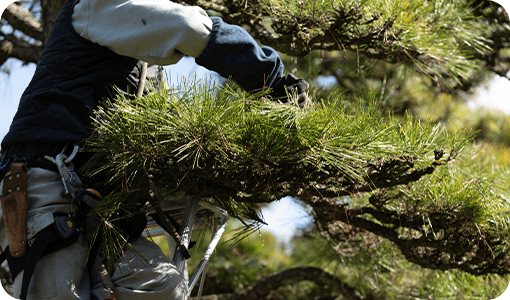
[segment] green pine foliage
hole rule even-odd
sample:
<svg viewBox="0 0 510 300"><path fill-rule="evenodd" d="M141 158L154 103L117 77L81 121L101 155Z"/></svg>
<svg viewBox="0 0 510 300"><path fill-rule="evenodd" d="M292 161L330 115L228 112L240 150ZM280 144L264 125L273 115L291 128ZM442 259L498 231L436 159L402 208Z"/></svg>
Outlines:
<svg viewBox="0 0 510 300"><path fill-rule="evenodd" d="M392 61L407 61L414 65L424 73L432 77L461 78L466 79L480 68L473 56L490 51L490 42L483 36L490 27L479 20L473 13L474 8L467 1L441 1L407 0L391 1L371 0L349 1L342 0L324 1L260 0L272 21L271 25L274 31L282 36L294 32L291 43L302 51L315 49L340 50L350 50L380 59Z"/></svg>
<svg viewBox="0 0 510 300"><path fill-rule="evenodd" d="M461 133L447 133L442 126L416 120L409 115L403 119L381 116L375 103L361 104L354 109L345 109L335 100L327 104L319 103L307 110L301 110L297 106L275 103L257 95L250 95L228 88L220 90L196 85L190 85L132 100L121 96L96 111L96 133L89 142L89 146L97 150L97 157L108 157L108 162L91 171L91 175L105 171L110 182L117 182L122 188L119 193L140 193L143 178L148 176L160 186L194 195L216 199L235 216L253 217L249 203L271 202L284 196L302 197L308 195L317 195L318 188L328 195L338 196L344 187L354 185L367 188L383 184L391 179L380 177L390 175L396 180L406 175L411 164L412 170L440 165L452 160L470 139ZM393 164L383 175L380 170L388 163ZM399 162L405 162L406 167L399 168ZM238 203L234 208L228 203Z"/></svg>
<svg viewBox="0 0 510 300"><path fill-rule="evenodd" d="M104 241L103 255L119 257L126 242L119 229L119 223L146 211L144 200L154 184L155 196L160 199L194 195L218 205L243 222L245 227L229 235L236 243L237 254L224 258L222 252L231 251L232 245L220 246L217 263L212 265L212 280L217 288L212 293L235 292L254 283L269 273L302 264L319 267L341 279L369 299L484 299L496 297L506 288L510 269L509 234L510 157L508 116L470 110L463 104L464 96L493 75L507 76L510 64L510 23L503 9L491 1L443 0L252 0L186 0L186 5L198 5L229 23L243 26L262 44L273 47L281 53L287 70L310 82L314 106L306 110L273 102L260 94L252 95L241 92L230 85L218 88L186 82L177 88L147 95L139 100L120 96L105 102L95 113L94 134L88 142L88 150L96 152L95 159L86 166L86 175L115 188L91 212L101 224L95 238ZM262 249L248 239L239 239L263 224L259 206L289 195L301 200L315 219L310 241L306 235L297 240L291 259L278 251ZM269 299L335 299L339 293L307 282L273 291ZM13 56L29 63L37 60L19 55L24 51L13 51ZM43 8L43 15L54 15L46 12L61 7L56 3ZM42 20L44 31L49 33L48 21ZM13 27L23 34L24 29L13 23Z"/></svg>
<svg viewBox="0 0 510 300"><path fill-rule="evenodd" d="M394 247L391 242L373 235L364 235L359 239L336 243L333 248L312 228L307 228L292 241L295 246L291 256L290 266L302 265L313 266L323 269L337 276L360 291L368 299L489 299L494 299L503 293L507 287L510 277L506 276L491 275L476 276L457 270L443 271L419 268L414 264L409 262L401 253L394 251ZM310 292L300 299L308 299L320 293L320 288L313 284L303 283ZM299 299L299 298L286 297L285 299Z"/></svg>
<svg viewBox="0 0 510 300"><path fill-rule="evenodd" d="M377 105L370 101L347 109L339 99L329 99L319 102L309 109L303 110L294 105L271 102L262 95L249 95L227 85L224 89L192 84L148 95L139 99L129 99L121 96L96 110L95 134L88 142L90 148L95 149L100 160L89 169L89 175L102 174L119 189L107 196L95 210L108 232L116 220L132 215L134 199L143 198L145 178L150 178L158 189L201 197L227 210L230 215L243 220L250 230L263 223L258 204L274 201L286 196L292 196L311 203L320 198L349 196L353 210L369 206L375 221L406 237L405 243L412 243L418 233L423 235L420 248L429 243L449 249L459 242L470 248L470 238L487 235L489 252L500 258L507 250L508 219L507 198L484 177L467 173L452 163L471 140L470 136L460 132L450 132L443 125L417 120L408 114L402 117L383 116ZM414 253L410 259L422 265L427 264L436 254L423 257ZM458 240L447 237L458 229L467 230ZM405 218L402 228L395 227L396 218ZM110 243L115 240L104 233Z"/></svg>
<svg viewBox="0 0 510 300"><path fill-rule="evenodd" d="M171 197L185 194L199 196L227 210L230 215L240 219L246 227L233 234L234 241L264 224L259 205L288 196L303 200L315 221L315 230L321 234L319 245L332 247L323 251L319 267L336 275L368 298L379 299L445 298L478 299L497 296L506 286L506 275L510 268L509 247L509 152L503 147L471 142L474 138L508 143L505 116L475 115L461 103L459 93L479 84L506 62L505 44L497 36L506 36L508 29L497 9L483 2L451 1L342 1L289 1L279 0L198 2L188 1L200 5L229 22L244 25L260 41L292 56L282 55L288 70L310 81L315 105L305 110L271 101L262 94L246 94L228 84L221 88L184 82L178 87L133 100L121 96L106 102L96 111L95 134L88 142L89 149L97 151L96 161L88 167L88 176L100 175L118 188L93 211L105 227L113 229L102 238L116 241L115 223L144 207L134 206L133 199L143 199L148 179L155 184L158 196ZM225 288L211 291L215 293L244 289L266 274L306 261L313 265L311 250L301 254L296 246L296 261L275 266L254 264L254 259L221 258L215 274L228 275L233 265L238 269ZM277 291L273 296L295 299L319 296L329 297L312 284L302 283L296 287ZM321 84L322 74L336 79L331 86ZM305 250L314 248L302 240Z"/></svg>

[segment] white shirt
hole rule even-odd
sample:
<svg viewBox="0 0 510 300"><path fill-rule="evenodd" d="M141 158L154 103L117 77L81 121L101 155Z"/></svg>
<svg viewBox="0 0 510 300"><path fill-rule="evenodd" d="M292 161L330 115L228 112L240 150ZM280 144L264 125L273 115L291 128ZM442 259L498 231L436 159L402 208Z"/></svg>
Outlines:
<svg viewBox="0 0 510 300"><path fill-rule="evenodd" d="M76 31L84 38L98 44L106 47L118 54L139 59L151 64L164 65L174 64L184 56L198 57L205 48L208 42L212 28L212 21L204 10L195 6L185 6L166 0L80 0L75 6L72 17L72 24Z"/></svg>

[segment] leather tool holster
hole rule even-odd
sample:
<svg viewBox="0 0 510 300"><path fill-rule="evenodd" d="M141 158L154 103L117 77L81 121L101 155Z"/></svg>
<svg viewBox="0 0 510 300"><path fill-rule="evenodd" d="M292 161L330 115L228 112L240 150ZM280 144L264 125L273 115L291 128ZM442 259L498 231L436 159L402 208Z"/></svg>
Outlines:
<svg viewBox="0 0 510 300"><path fill-rule="evenodd" d="M11 167L11 171L6 174L3 181L2 195L0 196L1 206L6 228L10 254L14 257L21 257L25 255L27 246L27 224L28 206L27 183L27 168L25 163L13 163Z"/></svg>

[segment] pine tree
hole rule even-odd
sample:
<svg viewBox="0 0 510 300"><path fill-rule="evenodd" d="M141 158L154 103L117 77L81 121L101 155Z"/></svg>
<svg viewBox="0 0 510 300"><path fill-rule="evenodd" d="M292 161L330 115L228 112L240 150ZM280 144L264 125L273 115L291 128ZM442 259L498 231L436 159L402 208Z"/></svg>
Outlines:
<svg viewBox="0 0 510 300"><path fill-rule="evenodd" d="M217 88L188 84L135 100L120 97L105 103L96 113L96 133L89 145L111 161L95 171L109 173L111 179L123 182L125 188L109 196L95 212L104 219L112 218L126 196L144 190L145 178L150 177L157 187L171 192L199 196L227 209L230 214L252 225L260 221L257 207L289 195L296 198L309 208L314 219L314 232L322 236L343 261L345 250L362 252L364 242L387 247L415 266L442 271L453 270L477 276L489 274L507 275L509 268L508 161L501 158L507 149L473 142L476 132L454 128L451 116L460 105L460 93L469 92L494 73L505 77L510 68L508 47L510 32L507 13L495 3L488 1L402 1L234 0L189 1L185 4L199 5L228 22L244 26L260 43L274 47L283 54L288 72L294 72L311 82L314 106L306 110L273 102L262 93L254 95L243 93L232 84ZM349 299L376 297L376 291L337 279L320 281L321 285L335 284L346 287L337 293ZM275 288L262 282L257 289L240 290L228 296L261 299ZM14 26L25 6L11 5L5 20ZM309 279L298 268L281 272L296 281ZM434 116L423 111L423 102L440 112ZM3 34L2 44L15 43L14 35ZM3 48L3 56L29 60ZM21 25L18 30L35 39L44 40L44 35L33 36ZM310 270L319 277L329 278L326 270ZM32 26L44 33L47 20ZM325 77L334 79L331 85L323 84Z"/></svg>

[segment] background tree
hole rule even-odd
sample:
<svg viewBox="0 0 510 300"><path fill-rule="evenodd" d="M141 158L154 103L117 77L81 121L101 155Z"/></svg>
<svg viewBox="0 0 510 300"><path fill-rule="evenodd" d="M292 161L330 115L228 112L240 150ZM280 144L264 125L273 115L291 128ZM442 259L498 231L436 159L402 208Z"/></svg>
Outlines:
<svg viewBox="0 0 510 300"><path fill-rule="evenodd" d="M271 126L284 130L271 133L294 146L302 142L289 127L288 120L297 120L295 124L309 125L306 138L309 142L315 124L349 124L354 125L334 132L338 136L354 136L338 144L327 144L339 152L332 167L324 151L317 158L324 168L318 169L302 163L311 146L295 147L264 143L262 135L251 135L253 143L232 144L246 159L233 167L256 166L261 167L239 173L219 168L233 166L232 160L214 160L221 156L209 149L201 156L190 146L197 159L191 163L182 158L169 174L152 172L164 178L177 178L181 184L174 188L208 197L216 197L220 204L237 206L238 217L256 218L251 210L253 204L273 201L287 195L296 196L309 208L314 219L313 236L327 242L334 253L328 256L332 261L342 261L334 271L322 266L312 269L289 268L268 281L287 283L322 278L321 286L335 285L331 297L383 299L392 295L408 298L419 295L443 295L436 289L419 289L417 285L403 285L396 277L372 276L396 284L392 290L362 282L365 275L352 271L369 262L382 271L399 269L420 279L427 274L436 274L443 280L453 273L469 282L499 282L498 292L508 279L485 274L507 275L510 262L508 255L508 148L482 144L466 145L468 135L438 130L460 126L480 133L475 137L508 144L508 135L504 116L469 117L459 118L459 111L468 112L462 105L462 93L469 92L493 74L506 77L510 68L508 47L510 30L506 11L491 1L342 1L287 1L279 0L237 1L231 0L189 1L185 4L202 6L212 15L219 15L229 22L244 26L260 42L275 48L284 54L287 70L297 73L311 82L314 101L325 105L304 117L290 109L279 110L270 104L262 107L274 112L280 123L271 120ZM16 58L26 63L37 62L54 17L63 1L46 1L11 4L2 17L1 40L0 59ZM261 277L256 289L241 287L236 290L210 292L264 298L257 291L277 289ZM194 140L209 140L202 122ZM206 181L208 194L203 194L203 182L211 173L216 174L215 180ZM254 124L263 124L268 120L252 114ZM383 266L390 256L395 256L394 264ZM184 176L182 171L193 169L194 175ZM151 158L150 164L161 166L161 162ZM318 139L309 143L315 146L325 141ZM188 145L204 147L199 143L180 142ZM142 122L152 116L142 115L138 121ZM281 150L286 151L285 162L281 160ZM492 291L478 291L485 297ZM196 160L206 167L197 169ZM342 274L342 267L353 272ZM278 281L284 274L288 281ZM106 109L103 118L111 117ZM206 95L197 93L196 100ZM258 180L249 182L249 175ZM132 152L143 153L133 147ZM260 190L261 182L267 189Z"/></svg>

